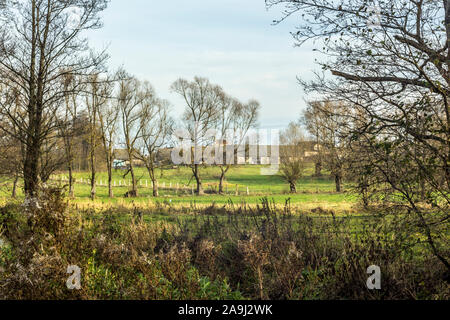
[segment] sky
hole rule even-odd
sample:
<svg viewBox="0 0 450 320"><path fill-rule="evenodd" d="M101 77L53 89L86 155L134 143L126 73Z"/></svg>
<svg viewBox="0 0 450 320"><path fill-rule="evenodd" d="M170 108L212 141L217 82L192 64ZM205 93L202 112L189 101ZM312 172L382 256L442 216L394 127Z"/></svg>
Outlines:
<svg viewBox="0 0 450 320"><path fill-rule="evenodd" d="M280 17L281 7L267 11L263 0L173 0L167 1L145 0L111 0L109 7L102 14L105 27L89 34L91 46L98 49L107 47L111 57L109 63L111 70L122 66L130 73L143 80L148 80L154 87L159 96L171 102L175 119L184 111L183 101L174 93L170 92L170 85L180 77L188 79L198 76L209 78L212 83L221 85L227 93L245 102L251 99L257 99L261 104L259 123L261 128L284 128L290 122L298 119L305 104L306 97L297 81L297 76L306 79L310 79L315 68L312 46L296 47L290 32L295 30L295 16L279 25L273 25L273 20Z"/></svg>

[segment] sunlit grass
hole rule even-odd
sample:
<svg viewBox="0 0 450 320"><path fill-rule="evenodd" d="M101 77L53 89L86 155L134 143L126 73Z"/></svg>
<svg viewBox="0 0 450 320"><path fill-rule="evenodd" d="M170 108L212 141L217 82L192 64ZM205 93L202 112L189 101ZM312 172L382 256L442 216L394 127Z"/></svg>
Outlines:
<svg viewBox="0 0 450 320"><path fill-rule="evenodd" d="M357 197L350 193L334 193L334 182L325 172L322 178L312 177L314 169L312 163L306 167L304 177L298 181L298 194L288 194L289 187L279 175L267 176L261 174L262 166L234 166L228 171L225 188L225 194L221 195L213 193L217 191L220 169L216 167L202 168L202 178L205 191L210 193L203 196L197 196L192 194L195 185L190 168L186 167L164 170L158 170L159 190L160 196L156 198L152 196L151 183L145 168L136 168L136 175L138 179L139 197L134 199L125 199L124 194L130 190L130 175L123 177L125 172L121 170L115 170L113 174L114 192L114 198L108 198L107 177L106 171L97 173L97 191L95 203L102 205L135 204L147 205L167 204L188 207L194 205L207 206L213 204L224 205L229 203L255 205L260 203L261 198L266 196L277 203L282 204L288 201L297 208L307 210L317 207L339 211L351 211L357 201ZM75 186L75 198L71 202L75 204L92 203L90 198L89 172L76 172L74 176L77 182ZM53 177L51 184L63 185L68 182L60 181L68 176L66 172L58 172ZM0 197L5 200L9 200L11 189L11 182L0 189ZM18 191L18 198L23 197L21 187Z"/></svg>

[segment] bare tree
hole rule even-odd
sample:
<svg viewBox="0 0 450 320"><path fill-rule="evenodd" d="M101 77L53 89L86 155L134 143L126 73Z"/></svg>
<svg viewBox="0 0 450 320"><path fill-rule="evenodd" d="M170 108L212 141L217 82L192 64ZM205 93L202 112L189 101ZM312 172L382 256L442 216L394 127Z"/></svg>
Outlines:
<svg viewBox="0 0 450 320"><path fill-rule="evenodd" d="M314 104L310 102L307 107L303 114L301 121L305 126L307 130L314 140L317 148L316 153L313 157L315 168L315 176L318 177L322 176L323 162L323 149L320 144L321 138L321 132L320 115L317 110L314 106Z"/></svg>
<svg viewBox="0 0 450 320"><path fill-rule="evenodd" d="M99 125L103 150L106 161L106 164L108 176L108 195L111 199L114 197L112 181L114 154L114 147L117 142L119 119L119 106L117 101L113 101L113 94L112 94L114 82L109 79L103 82L106 87L105 94L107 94L105 103L100 108L98 114Z"/></svg>
<svg viewBox="0 0 450 320"><path fill-rule="evenodd" d="M128 157L129 165L128 171L131 175L132 181L132 188L128 195L132 197L138 197L137 182L134 167L134 161L138 155L137 144L138 141L142 135L144 128L149 120L151 109L154 104L155 95L154 90L148 82L141 82L133 77L129 79L120 81L119 87L118 104L121 120L123 139L124 139L123 143L126 149Z"/></svg>
<svg viewBox="0 0 450 320"><path fill-rule="evenodd" d="M171 87L172 91L180 95L183 99L186 105L185 112L182 119L185 128L189 133L192 144L191 161L190 167L197 184L196 192L199 196L204 193L202 185L202 181L200 171L200 166L204 164L203 153L204 148L210 145L214 142L214 137L209 131L215 129L218 120L221 101L224 95L222 88L216 85L211 84L209 80L205 78L195 77L193 81L189 82L188 80L180 79L173 83Z"/></svg>
<svg viewBox="0 0 450 320"><path fill-rule="evenodd" d="M299 124L291 122L287 128L281 133L280 140L280 160L281 164L280 171L282 176L289 184L291 193L297 193L297 182L302 177L305 167L305 138L302 130Z"/></svg>
<svg viewBox="0 0 450 320"><path fill-rule="evenodd" d="M307 108L303 117L306 121L306 125L312 135L315 135L318 143L319 152L321 157L321 162L330 173L335 181L336 192L342 192L342 184L345 172L346 154L345 143L341 135L341 127L344 120L340 114L335 111L339 109L344 110L345 106L343 103L330 101L314 101L309 103L309 107Z"/></svg>
<svg viewBox="0 0 450 320"><path fill-rule="evenodd" d="M89 122L89 154L91 175L90 179L91 183L91 199L94 200L96 196L96 182L97 160L96 156L98 147L102 144L103 140L102 129L102 124L99 120L104 119L100 115L101 111L107 104L111 95L111 87L108 79L103 79L98 75L92 75L90 78L90 82L87 86L86 92L87 92L85 99Z"/></svg>
<svg viewBox="0 0 450 320"><path fill-rule="evenodd" d="M93 54L88 51L87 41L80 36L87 30L95 29L101 26L98 14L106 8L108 0L50 0L44 1L30 0L28 1L11 1L0 12L1 23L0 28L0 83L6 90L6 98L0 102L0 115L8 117L21 134L15 136L25 145L25 155L23 167L25 193L32 197L37 195L43 146L46 139L56 131L57 125L55 118L62 99L67 95L63 80L68 71L78 75L90 74L100 67L106 56L102 54ZM20 116L16 117L6 100L17 92L22 102Z"/></svg>
<svg viewBox="0 0 450 320"><path fill-rule="evenodd" d="M224 94L220 101L219 114L219 118L217 122L217 128L219 136L217 137L220 144L218 149L220 154L224 156L219 159L219 167L221 171L219 182L219 193L223 193L225 178L234 161L234 156L241 147L245 140L250 129L256 126L257 122L260 105L258 101L252 100L245 104ZM232 152L233 158L229 157L227 160L228 152Z"/></svg>
<svg viewBox="0 0 450 320"><path fill-rule="evenodd" d="M17 190L19 179L22 178L23 161L23 157L24 151L23 145L20 140L16 139L15 136L10 135L0 130L0 176L5 176L8 180L13 179L13 184L11 194L12 198L16 198L17 194ZM9 128L8 131L16 133L14 134L19 134L14 127L11 127L11 123L2 123L1 126L5 128Z"/></svg>
<svg viewBox="0 0 450 320"><path fill-rule="evenodd" d="M64 144L69 183L69 196L73 198L74 196L74 179L73 175L74 167L74 140L77 133L75 120L76 121L78 113L78 103L77 99L78 95L73 90L76 86L75 81L77 81L73 74L68 73L62 78L65 93L64 102L65 107L62 111L61 117L56 117L56 121L58 121L58 126L59 134L63 140Z"/></svg>
<svg viewBox="0 0 450 320"><path fill-rule="evenodd" d="M149 108L148 113L144 115L145 119L141 136L138 143L140 145L139 152L136 156L144 163L146 167L152 182L153 196L155 197L159 196L158 185L158 178L155 171L160 165L162 160L158 158L158 152L170 142L173 129L174 122L169 113L169 104L167 101L155 98L152 104Z"/></svg>
<svg viewBox="0 0 450 320"><path fill-rule="evenodd" d="M12 196L14 199L17 195L17 188L19 179L23 177L22 171L23 169L24 149L24 145L19 137L22 134L17 126L7 117L0 114L0 171L0 175L6 176L9 179L13 178ZM2 103L9 103L11 106L10 112L13 114L22 112L20 106L21 105L20 96L18 92L4 99ZM0 93L4 93L4 87L0 85ZM22 115L18 114L15 116L18 118Z"/></svg>

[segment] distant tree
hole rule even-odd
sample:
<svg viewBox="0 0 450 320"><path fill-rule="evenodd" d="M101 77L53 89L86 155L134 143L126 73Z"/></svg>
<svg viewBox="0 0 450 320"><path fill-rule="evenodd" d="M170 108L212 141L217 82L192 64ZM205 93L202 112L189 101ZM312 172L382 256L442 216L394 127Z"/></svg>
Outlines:
<svg viewBox="0 0 450 320"><path fill-rule="evenodd" d="M22 178L24 147L20 140L16 139L14 135L10 135L4 132L5 131L0 131L0 176L6 177L7 181L11 181L12 178L13 184L11 194L12 198L16 198L19 179ZM11 124L2 123L2 127L9 128L7 132L13 132L16 130ZM19 134L17 131L15 134Z"/></svg>
<svg viewBox="0 0 450 320"><path fill-rule="evenodd" d="M161 160L157 158L159 153L163 147L166 147L170 141L173 130L174 122L169 113L170 109L167 101L155 98L147 110L148 114L144 115L146 119L143 126L141 136L137 143L140 145L139 151L136 156L144 163L152 182L153 196L155 197L159 196L158 185L158 177L155 170L162 165Z"/></svg>
<svg viewBox="0 0 450 320"><path fill-rule="evenodd" d="M233 160L234 160L234 156L245 141L249 130L257 125L258 114L260 107L259 101L251 100L248 103L244 104L239 101L224 94L220 100L219 107L219 117L217 123L217 130L218 130L216 138L221 144L219 151L224 156L219 159L220 164L218 165L221 171L219 181L219 193L224 193L224 183L227 173L232 165L226 158L228 153L232 151Z"/></svg>
<svg viewBox="0 0 450 320"><path fill-rule="evenodd" d="M195 77L193 81L179 79L171 85L171 90L181 96L186 104L186 108L182 119L184 126L190 136L192 145L190 158L191 160L190 166L197 185L196 191L198 195L204 194L202 183L200 168L204 163L203 154L204 148L214 143L214 136L211 136L209 131L215 129L220 115L220 105L224 95L223 89L216 85L211 84L209 80L205 78Z"/></svg>
<svg viewBox="0 0 450 320"><path fill-rule="evenodd" d="M108 79L102 79L99 74L90 76L90 81L87 85L86 90L87 93L85 98L87 111L89 122L89 154L91 177L90 176L91 190L91 199L94 200L96 196L96 185L97 161L96 154L97 156L97 150L102 143L102 128L100 120L104 120L101 116L101 110L106 107L111 96L111 87Z"/></svg>
<svg viewBox="0 0 450 320"><path fill-rule="evenodd" d="M67 170L68 170L69 188L69 196L74 198L74 179L73 175L74 169L74 160L75 156L74 151L74 141L77 134L77 128L75 122L77 118L79 105L77 99L78 96L74 89L76 86L76 79L74 75L68 72L62 79L65 93L64 102L65 109L61 110L61 116L57 117L58 127L60 137L63 139Z"/></svg>
<svg viewBox="0 0 450 320"><path fill-rule="evenodd" d="M309 102L308 107L305 112L303 118L310 133L315 136L318 145L320 156L320 163L324 165L326 169L330 171L335 181L335 186L336 192L342 192L342 184L345 173L346 155L345 142L341 135L341 123L343 119L341 115L335 112L339 108L343 110L345 106L342 102L324 101Z"/></svg>
<svg viewBox="0 0 450 320"><path fill-rule="evenodd" d="M106 162L106 166L108 175L108 195L111 199L114 197L112 180L113 174L114 148L118 138L118 130L120 117L119 116L120 111L118 102L112 97L114 96L113 92L115 81L123 76L120 70L113 78L104 80L105 94L107 94L105 103L100 106L98 114L99 125L103 151Z"/></svg>
<svg viewBox="0 0 450 320"><path fill-rule="evenodd" d="M307 130L314 140L317 148L316 153L313 157L315 168L315 176L318 177L322 176L323 162L324 162L323 157L323 149L320 145L321 137L322 135L319 115L314 107L310 101L307 107L303 114L301 121L305 126Z"/></svg>
<svg viewBox="0 0 450 320"><path fill-rule="evenodd" d="M137 182L134 167L134 161L138 154L138 140L142 137L143 131L147 123L150 119L151 110L154 104L155 95L153 87L147 82L141 82L135 78L131 78L120 81L119 85L118 102L123 138L123 142L128 156L129 164L128 172L131 174L132 184L132 189L129 193L130 197L138 197Z"/></svg>
<svg viewBox="0 0 450 320"><path fill-rule="evenodd" d="M19 180L23 176L24 145L20 136L25 133L20 132L19 127L7 117L0 114L0 175L5 176L8 180L13 179L12 196L14 199L17 194L17 187ZM1 101L10 105L10 113L16 117L14 118L19 118L22 116L19 112L23 112L20 107L21 104L19 93L10 95L8 99ZM4 89L5 87L0 84L0 96L5 93Z"/></svg>
<svg viewBox="0 0 450 320"><path fill-rule="evenodd" d="M297 182L302 177L305 167L305 138L301 127L298 123L291 122L288 127L281 133L280 140L280 160L281 164L280 171L282 177L289 185L291 193L297 193Z"/></svg>

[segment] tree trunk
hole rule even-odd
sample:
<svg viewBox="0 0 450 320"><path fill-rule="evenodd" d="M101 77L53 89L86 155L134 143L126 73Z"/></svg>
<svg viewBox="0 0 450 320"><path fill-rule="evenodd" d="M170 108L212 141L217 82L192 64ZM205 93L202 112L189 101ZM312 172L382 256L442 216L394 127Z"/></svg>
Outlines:
<svg viewBox="0 0 450 320"><path fill-rule="evenodd" d="M19 177L20 176L16 175L13 182L12 197L14 200L17 196L17 186L19 178Z"/></svg>
<svg viewBox="0 0 450 320"><path fill-rule="evenodd" d="M24 190L27 197L36 197L39 185L39 173L38 166L40 155L40 145L36 138L30 138L30 143L26 150L26 154L24 164Z"/></svg>
<svg viewBox="0 0 450 320"><path fill-rule="evenodd" d="M96 189L95 172L92 172L91 177L91 194L90 196L91 200L95 200L96 194Z"/></svg>
<svg viewBox="0 0 450 320"><path fill-rule="evenodd" d="M368 209L369 204L368 189L366 184L363 184L362 189L361 187L361 192L364 208Z"/></svg>
<svg viewBox="0 0 450 320"><path fill-rule="evenodd" d="M24 191L26 196L31 198L36 197L39 186L39 168L38 168L41 150L41 141L40 137L41 133L42 111L42 104L39 104L39 98L41 97L39 87L38 89L40 77L36 75L36 64L37 50L36 31L37 27L36 22L36 2L32 1L32 27L31 52L30 56L31 60L30 66L29 85L29 94L30 100L27 107L27 113L29 121L29 125L26 132L27 138L23 173L24 175Z"/></svg>
<svg viewBox="0 0 450 320"><path fill-rule="evenodd" d="M113 192L112 179L112 168L110 162L108 164L108 194L109 198L113 198L114 196Z"/></svg>
<svg viewBox="0 0 450 320"><path fill-rule="evenodd" d="M130 160L130 172L132 179L132 192L131 196L133 197L137 197L138 195L137 185L135 176L134 169L132 162L132 160Z"/></svg>
<svg viewBox="0 0 450 320"><path fill-rule="evenodd" d="M219 194L223 194L224 193L223 188L225 178L225 174L223 171L220 177L219 186L219 191L218 189Z"/></svg>
<svg viewBox="0 0 450 320"><path fill-rule="evenodd" d="M156 179L155 169L149 165L148 164L147 168L150 178L152 182L153 195L154 197L158 197L159 195L157 177Z"/></svg>
<svg viewBox="0 0 450 320"><path fill-rule="evenodd" d="M158 197L159 195L158 186L157 179L152 179L153 189L153 195L154 197Z"/></svg>
<svg viewBox="0 0 450 320"><path fill-rule="evenodd" d="M96 194L96 178L95 161L95 157L94 152L91 151L91 160L90 158L91 164L91 200L95 200Z"/></svg>
<svg viewBox="0 0 450 320"><path fill-rule="evenodd" d="M203 186L202 188L202 183L201 179L199 175L199 171L198 164L195 164L194 167L193 173L196 180L197 186L197 187L196 191L197 195L204 195Z"/></svg>
<svg viewBox="0 0 450 320"><path fill-rule="evenodd" d="M450 135L450 115L449 104L447 99L445 99L445 108L444 112L446 116L447 126L447 133L446 131L447 138L447 156L444 162L445 178L446 178L447 188L450 188L450 167L449 163L450 155L450 139L448 139ZM447 70L449 70L450 66L450 0L446 0L448 1L444 1L445 15L445 22L447 41ZM447 85L450 85L450 77L448 71L447 71L447 75L446 79Z"/></svg>
<svg viewBox="0 0 450 320"><path fill-rule="evenodd" d="M226 174L230 167L231 166L228 166L225 168L224 169L221 165L221 174L219 184L219 191L218 189L219 194L223 194L224 192L224 183Z"/></svg>
<svg viewBox="0 0 450 320"><path fill-rule="evenodd" d="M69 179L69 197L74 198L74 189L73 172L72 166L70 163L68 167Z"/></svg>
<svg viewBox="0 0 450 320"><path fill-rule="evenodd" d="M322 176L322 163L319 161L318 160L315 164L315 176L318 177Z"/></svg>
<svg viewBox="0 0 450 320"><path fill-rule="evenodd" d="M291 182L289 183L290 185L290 192L294 194L295 193L297 193L296 183L295 182Z"/></svg>
<svg viewBox="0 0 450 320"><path fill-rule="evenodd" d="M341 185L342 179L340 175L335 175L335 182L336 188L336 192L339 193L343 190L342 189Z"/></svg>

